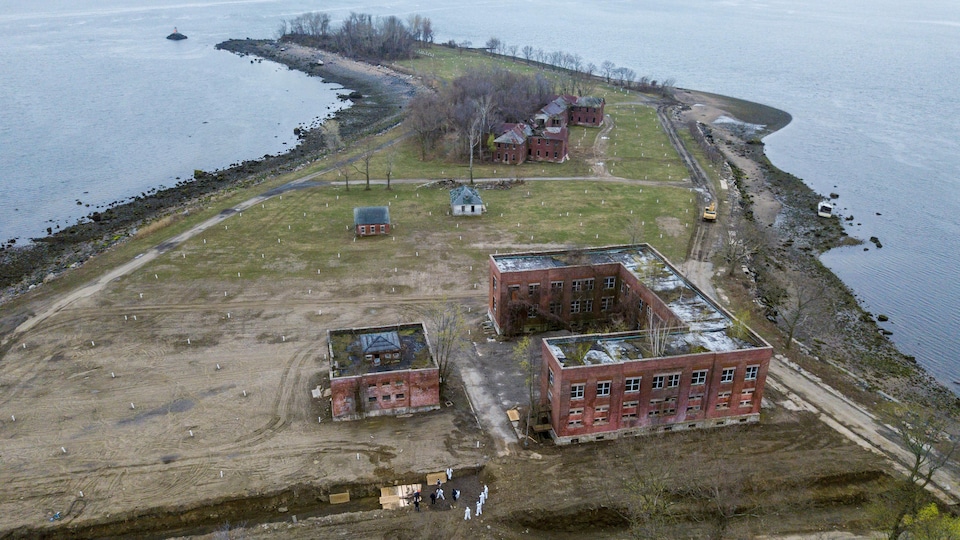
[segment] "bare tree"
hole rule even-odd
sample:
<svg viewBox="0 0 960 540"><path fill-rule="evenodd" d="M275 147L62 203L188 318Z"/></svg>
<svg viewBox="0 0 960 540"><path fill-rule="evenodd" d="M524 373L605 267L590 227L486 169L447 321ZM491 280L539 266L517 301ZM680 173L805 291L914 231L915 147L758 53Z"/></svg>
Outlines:
<svg viewBox="0 0 960 540"><path fill-rule="evenodd" d="M735 270L746 262L757 252L759 245L757 241L747 238L738 238L735 236L728 236L720 250L720 254L722 258L727 265L727 275L732 276Z"/></svg>
<svg viewBox="0 0 960 540"><path fill-rule="evenodd" d="M396 161L398 151L395 145L391 145L385 156L385 165L386 189L391 191L391 179Z"/></svg>
<svg viewBox="0 0 960 540"><path fill-rule="evenodd" d="M407 25L414 37L418 41L423 41L423 17L418 14L413 14L408 16L407 21Z"/></svg>
<svg viewBox="0 0 960 540"><path fill-rule="evenodd" d="M660 92L662 96L667 97L671 97L674 90L675 85L676 81L674 78L666 78L661 84Z"/></svg>
<svg viewBox="0 0 960 540"><path fill-rule="evenodd" d="M727 530L734 520L753 519L761 517L771 490L778 490L777 486L770 485L762 472L750 470L748 464L727 460L723 455L705 451L686 457L689 474L684 483L684 490L688 496L699 502L700 510L694 518L711 526L709 538L717 540L724 538L727 534ZM720 448L743 436L743 432L734 426L702 433L705 439L720 439L715 444Z"/></svg>
<svg viewBox="0 0 960 540"><path fill-rule="evenodd" d="M441 393L443 391L450 372L453 358L466 347L469 342L466 335L467 325L463 307L460 303L442 299L418 310L419 314L423 317L428 332L429 338L439 369Z"/></svg>
<svg viewBox="0 0 960 540"><path fill-rule="evenodd" d="M794 288L794 292L791 296L785 309L781 310L780 315L786 335L786 351L791 348L795 333L800 328L806 323L814 309L825 296L825 287L805 282L800 282Z"/></svg>
<svg viewBox="0 0 960 540"><path fill-rule="evenodd" d="M671 511L674 505L672 493L678 482L678 464L682 462L682 456L677 455L669 456L661 455L655 460L641 460L635 450L629 447L629 439L623 439L617 443L625 447L624 453L633 467L626 479L626 488L629 494L626 501L627 518L630 522L630 533L632 537L640 539L664 538L669 536L667 530L673 519ZM677 454L675 447L664 445L666 452Z"/></svg>
<svg viewBox="0 0 960 540"><path fill-rule="evenodd" d="M512 57L516 57L519 47L516 45L511 45L505 49L508 55Z"/></svg>
<svg viewBox="0 0 960 540"><path fill-rule="evenodd" d="M951 433L952 425L948 418L936 412L917 408L900 407L893 410L891 415L902 445L909 453L910 461L906 463L907 474L890 496L883 516L888 517L889 539L896 540L907 530L909 522L908 516L916 516L929 498L925 490L930 484L935 473L946 465L956 452L959 440L956 433Z"/></svg>
<svg viewBox="0 0 960 540"><path fill-rule="evenodd" d="M652 309L648 308L646 313L647 317L647 323L646 327L647 337L650 352L653 357L662 357L666 349L671 328L669 324L654 313Z"/></svg>
<svg viewBox="0 0 960 540"><path fill-rule="evenodd" d="M444 119L441 101L437 95L432 93L424 93L417 96L410 101L408 105L404 123L408 130L412 132L420 148L420 161L426 160L426 156L433 148L442 135L442 130Z"/></svg>
<svg viewBox="0 0 960 540"><path fill-rule="evenodd" d="M364 152L352 165L355 170L365 176L365 191L370 191L370 166L374 152L373 151L371 139L369 137L365 139L364 146Z"/></svg>
<svg viewBox="0 0 960 540"><path fill-rule="evenodd" d="M339 174L343 177L345 184L345 190L349 192L349 180L350 166L345 162L338 164L337 169Z"/></svg>
<svg viewBox="0 0 960 540"><path fill-rule="evenodd" d="M501 47L502 47L502 43L500 39L495 37L492 37L486 41L485 48L489 51L487 52L493 53L498 52Z"/></svg>
<svg viewBox="0 0 960 540"><path fill-rule="evenodd" d="M432 21L428 18L424 18L422 28L422 40L427 43L434 43L434 31L432 25Z"/></svg>
<svg viewBox="0 0 960 540"><path fill-rule="evenodd" d="M607 83L609 83L616 67L614 63L608 60L606 60L601 63L600 67L600 71L605 79Z"/></svg>
<svg viewBox="0 0 960 540"><path fill-rule="evenodd" d="M471 124L469 131L469 174L470 184L474 185L474 173L473 169L474 157L474 153L473 149L478 143L481 137L480 120L478 116Z"/></svg>
<svg viewBox="0 0 960 540"><path fill-rule="evenodd" d="M514 361L518 364L524 376L524 383L528 393L528 400L526 420L526 429L524 441L524 445L526 446L533 415L537 405L536 398L536 391L539 372L539 362L535 362L533 358L535 350L529 336L524 336L516 342L513 348L512 356Z"/></svg>
<svg viewBox="0 0 960 540"><path fill-rule="evenodd" d="M476 111L478 123L477 130L478 130L477 136L481 138L484 133L489 132L490 124L490 119L496 105L494 100L492 94L485 94L478 97L476 101ZM483 144L478 144L478 156L481 161L483 160ZM472 175L471 180L472 183Z"/></svg>
<svg viewBox="0 0 960 540"><path fill-rule="evenodd" d="M527 45L522 48L521 52L523 56L527 63L531 63L530 62L534 56L534 47Z"/></svg>
<svg viewBox="0 0 960 540"><path fill-rule="evenodd" d="M643 235L643 228L644 230L643 222L639 216L630 216L627 220L624 231L629 238L629 243L634 244L638 243L641 239Z"/></svg>

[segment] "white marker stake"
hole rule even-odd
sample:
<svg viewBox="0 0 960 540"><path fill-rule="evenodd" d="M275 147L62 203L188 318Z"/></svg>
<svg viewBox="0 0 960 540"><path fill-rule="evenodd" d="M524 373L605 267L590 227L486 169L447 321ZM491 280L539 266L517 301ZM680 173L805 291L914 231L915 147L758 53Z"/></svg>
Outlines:
<svg viewBox="0 0 960 540"><path fill-rule="evenodd" d="M130 405L130 407L133 411L135 408L135 407L134 403L131 402Z"/></svg>

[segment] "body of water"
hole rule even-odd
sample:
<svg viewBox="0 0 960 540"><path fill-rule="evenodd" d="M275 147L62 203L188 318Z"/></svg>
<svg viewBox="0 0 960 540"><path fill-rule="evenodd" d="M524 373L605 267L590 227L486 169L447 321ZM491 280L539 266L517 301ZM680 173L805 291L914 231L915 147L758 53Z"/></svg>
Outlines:
<svg viewBox="0 0 960 540"><path fill-rule="evenodd" d="M281 150L280 142L292 142L292 127L324 113L329 99L315 80L213 51L212 44L229 37L272 37L279 22L310 10L325 10L338 22L351 11L402 17L416 12L432 18L438 41L469 41L476 47L495 36L507 44L574 53L597 65L606 60L656 79L674 78L680 86L748 99L787 110L795 119L787 128L767 138L767 153L776 165L803 178L815 191L839 193L842 213L856 217L848 231L858 238L879 237L883 249L844 248L822 258L857 294L868 311L888 314L894 341L942 381L960 380L959 287L954 281L960 261L960 148L954 125L960 101L960 4L950 0L847 0L636 0L554 1L548 6L529 0L483 0L446 2L333 0L320 4L300 1L231 1L200 3L83 0L67 4L40 0L22 8L2 7L0 26L8 40L0 51L0 70L15 83L2 85L0 116L0 187L6 193L34 190L12 209L9 195L0 199L4 235L38 232L40 219L76 218L75 198L96 203L135 193L193 171ZM98 199L95 194L133 178L146 180L136 188ZM191 40L172 44L160 39L176 24ZM172 122L170 100L177 98L191 110ZM6 226L10 213L19 214L16 228Z"/></svg>

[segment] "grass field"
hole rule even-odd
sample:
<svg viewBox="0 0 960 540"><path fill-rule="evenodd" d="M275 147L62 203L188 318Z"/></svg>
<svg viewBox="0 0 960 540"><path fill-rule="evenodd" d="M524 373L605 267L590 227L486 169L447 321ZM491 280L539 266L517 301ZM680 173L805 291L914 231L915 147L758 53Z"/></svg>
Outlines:
<svg viewBox="0 0 960 540"><path fill-rule="evenodd" d="M634 179L670 182L678 182L686 179L689 175L660 125L655 110L650 106L626 103L609 107L604 110L610 114L615 126L611 133L605 159L608 171L615 176Z"/></svg>
<svg viewBox="0 0 960 540"><path fill-rule="evenodd" d="M647 241L678 262L684 258L690 225L696 214L690 190L672 187L640 186L611 182L567 181L532 181L508 189L480 190L490 211L480 218L450 217L448 190L397 183L389 192L380 184L365 192L359 185L347 192L342 185L310 188L283 194L225 220L222 225L182 244L124 280L118 294L124 295L160 286L161 281L223 283L230 289L259 280L277 282L288 279L306 279L328 284L347 280L379 285L367 291L410 292L410 275L433 267L458 266L437 274L450 277L425 284L447 290L487 280L486 260L490 253L567 246L589 246L630 242L627 223L633 217L642 224L638 241ZM390 237L354 239L351 214L355 206L388 205L396 228Z"/></svg>

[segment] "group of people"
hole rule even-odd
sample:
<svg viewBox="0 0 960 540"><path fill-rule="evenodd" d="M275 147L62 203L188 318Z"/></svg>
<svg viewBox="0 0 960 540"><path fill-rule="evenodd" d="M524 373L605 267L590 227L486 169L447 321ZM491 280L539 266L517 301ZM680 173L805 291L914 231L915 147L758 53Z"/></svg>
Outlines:
<svg viewBox="0 0 960 540"><path fill-rule="evenodd" d="M486 502L488 498L489 494L488 488L485 483L476 504L476 515L478 516L482 515L483 506ZM472 519L471 514L471 510L470 505L465 505L464 521Z"/></svg>
<svg viewBox="0 0 960 540"><path fill-rule="evenodd" d="M478 516L482 515L483 507L489 496L488 486L485 483L475 506L475 515ZM438 479L435 490L430 494L431 505L435 505L438 500L446 500L442 484L442 479ZM413 501L416 511L420 513L421 493L418 489L413 495ZM468 503L465 507L464 520L472 520L471 506ZM459 489L454 488L451 494L453 502L457 502L460 499L461 493ZM452 478L453 470L448 467L445 471L448 483Z"/></svg>

